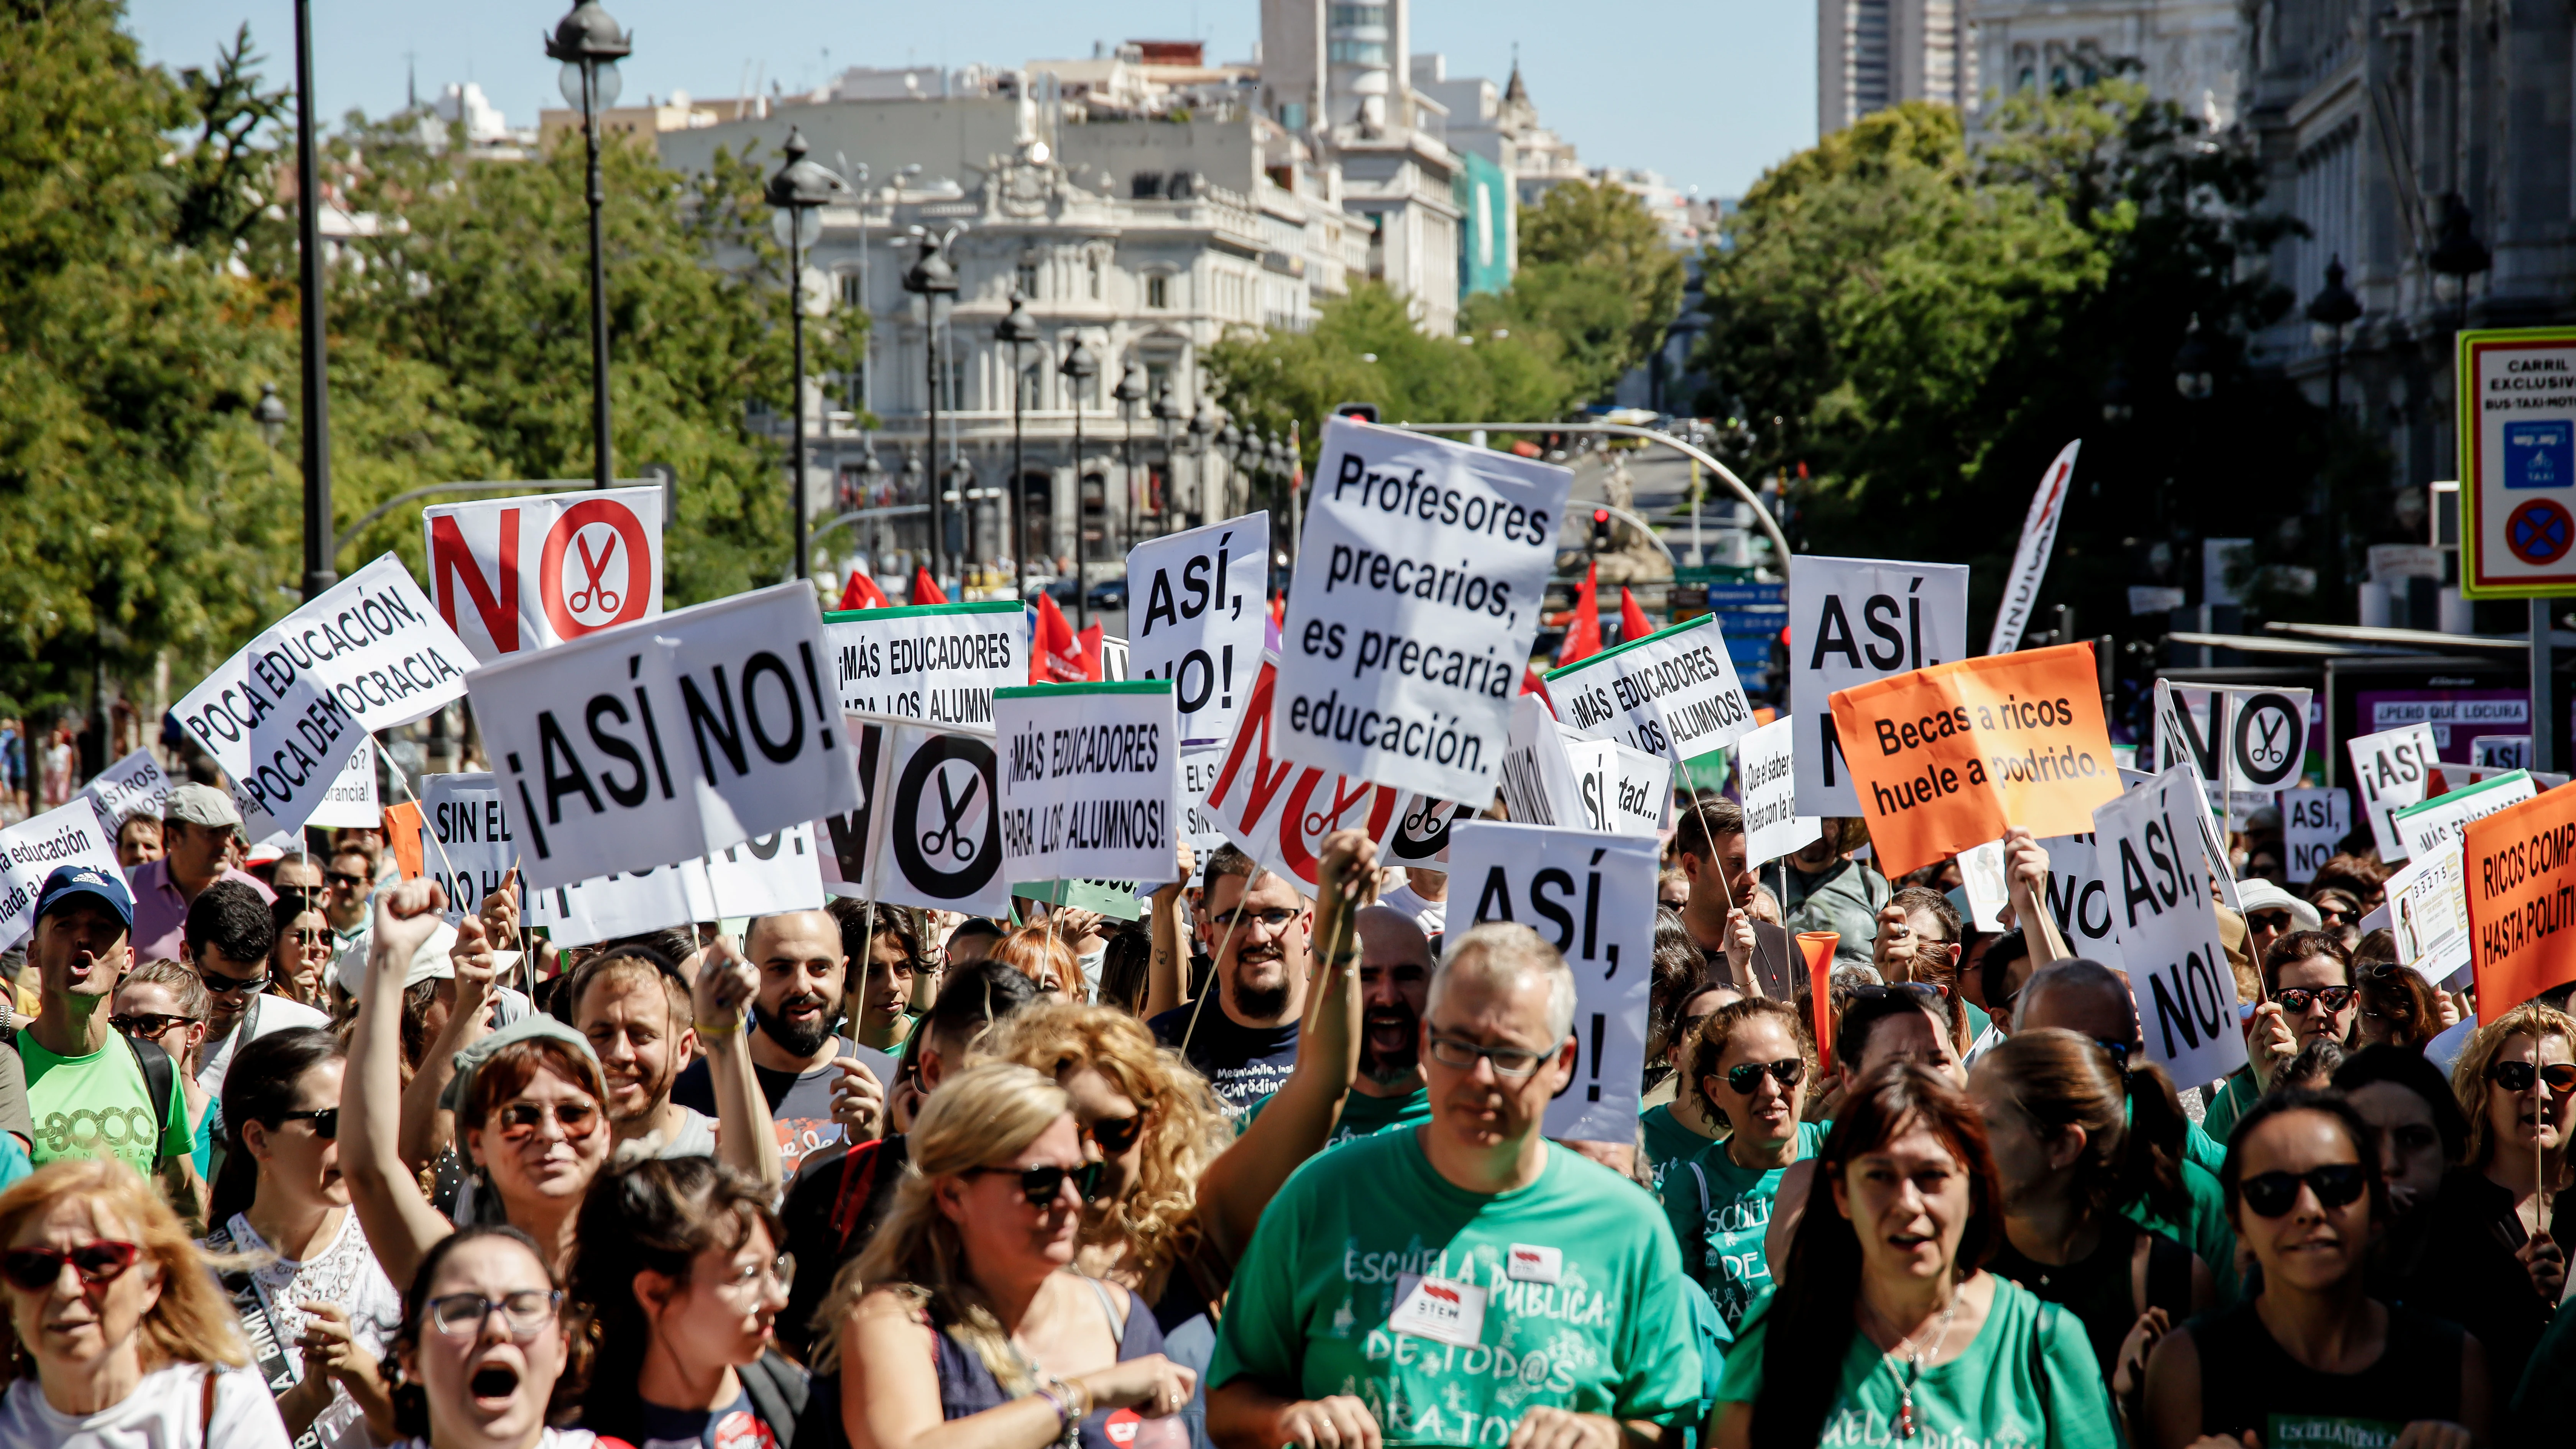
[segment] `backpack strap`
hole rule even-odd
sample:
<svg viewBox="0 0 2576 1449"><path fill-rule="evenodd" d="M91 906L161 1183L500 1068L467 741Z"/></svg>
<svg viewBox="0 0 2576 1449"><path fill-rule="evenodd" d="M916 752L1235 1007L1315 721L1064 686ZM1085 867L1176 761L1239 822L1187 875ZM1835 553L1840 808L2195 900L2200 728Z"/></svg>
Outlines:
<svg viewBox="0 0 2576 1449"><path fill-rule="evenodd" d="M147 1094L151 1101L162 1136L166 1138L171 1129L171 1097L175 1074L175 1064L159 1044L128 1035L126 1041L146 1082Z"/></svg>
<svg viewBox="0 0 2576 1449"><path fill-rule="evenodd" d="M217 1365L208 1364L203 1367L201 1378L201 1449L212 1449L212 1420L217 1394Z"/></svg>

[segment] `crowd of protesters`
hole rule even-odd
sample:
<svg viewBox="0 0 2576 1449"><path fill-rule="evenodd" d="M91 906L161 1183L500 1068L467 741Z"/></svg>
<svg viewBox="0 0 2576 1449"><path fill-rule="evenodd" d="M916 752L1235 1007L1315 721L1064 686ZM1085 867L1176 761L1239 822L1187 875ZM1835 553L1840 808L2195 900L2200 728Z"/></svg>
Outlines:
<svg viewBox="0 0 2576 1449"><path fill-rule="evenodd" d="M1658 890L1644 1081L1633 1141L1557 1144L1542 1128L1578 1061L1573 974L1533 930L1450 919L1445 875L1379 866L1376 843L1349 831L1320 840L1312 891L1228 846L1137 901L1136 921L1020 900L1009 920L965 919L854 901L565 949L525 931L510 887L461 912L364 830L251 863L229 795L192 784L116 834L124 872L65 866L43 884L0 1071L1 1446L510 1449L1378 1449L1615 1449L1625 1441L1736 1446L2450 1446L2560 1443L2576 1426L2576 1335L2560 1229L2576 1033L2560 992L2491 1013L2396 961L2386 931L2364 931L2385 874L2368 855L2339 857L2301 890L2250 872L2220 916L2242 1000L2249 1066L2218 1082L2175 1082L2149 1060L2124 976L2071 950L2047 906L2047 851L2008 834L2006 928L1975 930L1954 862L1889 881L1851 819L1781 861L1748 860L1742 813L1716 796L1676 812ZM1793 938L1836 933L1821 1003Z"/></svg>

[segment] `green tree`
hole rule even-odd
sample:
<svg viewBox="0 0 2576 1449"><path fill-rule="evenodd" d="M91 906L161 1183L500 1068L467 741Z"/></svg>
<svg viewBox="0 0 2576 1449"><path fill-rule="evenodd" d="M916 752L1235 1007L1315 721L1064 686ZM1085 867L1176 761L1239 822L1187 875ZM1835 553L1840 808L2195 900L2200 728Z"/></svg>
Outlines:
<svg viewBox="0 0 2576 1449"><path fill-rule="evenodd" d="M1598 397L1655 347L1678 308L1685 266L1642 201L1614 183L1568 182L1554 187L1520 218L1519 266L1510 285L1499 293L1469 298L1462 311L1461 331L1488 337L1497 328L1519 333L1540 329L1550 334L1578 396Z"/></svg>

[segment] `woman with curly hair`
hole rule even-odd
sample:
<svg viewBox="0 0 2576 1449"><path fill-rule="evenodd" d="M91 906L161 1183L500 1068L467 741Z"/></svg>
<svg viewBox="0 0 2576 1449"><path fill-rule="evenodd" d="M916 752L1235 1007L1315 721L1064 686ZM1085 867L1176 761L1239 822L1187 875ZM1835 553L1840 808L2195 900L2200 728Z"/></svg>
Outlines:
<svg viewBox="0 0 2576 1449"><path fill-rule="evenodd" d="M1687 1270L1707 1291L1730 1329L1736 1327L1772 1282L1763 1242L1781 1179L1791 1163L1813 1155L1826 1133L1823 1125L1801 1121L1814 1060L1795 1007L1769 997L1751 997L1720 1006L1700 1027L1683 1061L1681 1088L1710 1120L1730 1124L1729 1134L1666 1169L1661 1196Z"/></svg>
<svg viewBox="0 0 2576 1449"><path fill-rule="evenodd" d="M396 1430L409 1437L403 1449L591 1449L597 1438L590 1430L553 1427L572 1416L587 1382L591 1352L585 1323L566 1304L560 1281L534 1239L512 1226L475 1226L453 1233L428 1248L405 1295L403 1317L389 1346L397 1369L391 1394Z"/></svg>

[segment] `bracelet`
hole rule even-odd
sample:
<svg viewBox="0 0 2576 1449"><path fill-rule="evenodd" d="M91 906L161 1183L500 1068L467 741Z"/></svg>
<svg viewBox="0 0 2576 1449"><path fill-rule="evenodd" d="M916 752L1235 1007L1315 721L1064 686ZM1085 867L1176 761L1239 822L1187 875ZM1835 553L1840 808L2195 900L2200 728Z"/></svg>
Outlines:
<svg viewBox="0 0 2576 1449"><path fill-rule="evenodd" d="M1075 1383L1051 1375L1048 1381L1069 1400L1070 1420L1075 1423L1088 1416L1094 1406L1093 1397L1089 1391Z"/></svg>
<svg viewBox="0 0 2576 1449"><path fill-rule="evenodd" d="M723 1023L695 1022L694 1029L700 1037L721 1037L739 1034L742 1029L739 1018L732 1021Z"/></svg>

